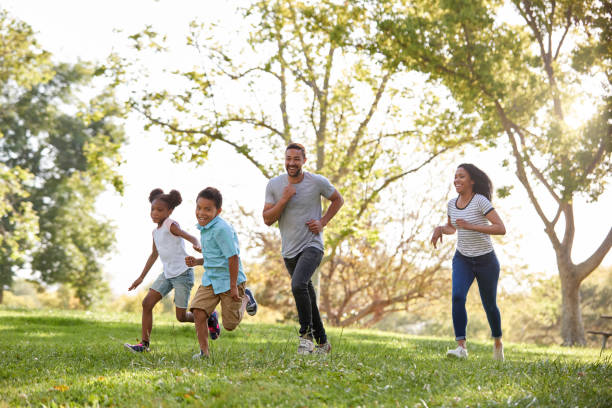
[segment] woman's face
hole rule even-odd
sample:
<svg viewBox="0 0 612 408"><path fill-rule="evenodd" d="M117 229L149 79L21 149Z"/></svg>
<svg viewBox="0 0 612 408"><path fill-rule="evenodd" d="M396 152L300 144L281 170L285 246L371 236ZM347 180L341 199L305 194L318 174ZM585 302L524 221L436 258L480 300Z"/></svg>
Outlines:
<svg viewBox="0 0 612 408"><path fill-rule="evenodd" d="M456 171L454 181L454 185L456 190L459 194L472 192L474 183L469 174L464 168L458 167Z"/></svg>

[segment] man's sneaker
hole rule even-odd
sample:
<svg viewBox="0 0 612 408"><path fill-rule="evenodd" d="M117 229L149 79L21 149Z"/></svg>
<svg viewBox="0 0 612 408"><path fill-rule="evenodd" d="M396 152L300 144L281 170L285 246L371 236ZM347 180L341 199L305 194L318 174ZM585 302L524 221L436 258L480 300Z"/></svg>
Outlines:
<svg viewBox="0 0 612 408"><path fill-rule="evenodd" d="M248 298L246 309L247 313L252 316L256 314L257 312L258 306L256 301L251 290L248 288L245 289L245 294Z"/></svg>
<svg viewBox="0 0 612 408"><path fill-rule="evenodd" d="M467 349L459 345L456 349L450 350L447 351L447 357L462 359L467 359L468 355Z"/></svg>
<svg viewBox="0 0 612 408"><path fill-rule="evenodd" d="M127 343L124 344L124 347L130 351L136 353L147 352L149 351L149 347L145 345L142 342L134 345Z"/></svg>
<svg viewBox="0 0 612 408"><path fill-rule="evenodd" d="M310 338L301 336L299 338L299 343L297 351L297 354L304 355L312 354L315 348L314 343Z"/></svg>
<svg viewBox="0 0 612 408"><path fill-rule="evenodd" d="M209 357L200 350L201 351L197 353L192 356L192 359L195 360L205 359Z"/></svg>
<svg viewBox="0 0 612 408"><path fill-rule="evenodd" d="M326 343L316 345L314 350L314 354L328 354L330 353L332 348L330 343L328 342L324 342Z"/></svg>
<svg viewBox="0 0 612 408"><path fill-rule="evenodd" d="M503 345L502 345L499 347L495 347L495 345L494 344L493 351L493 358L498 361L504 361L504 356Z"/></svg>
<svg viewBox="0 0 612 408"><path fill-rule="evenodd" d="M221 331L218 320L218 315L216 311L214 311L208 319L207 323L208 325L208 329L210 336L211 340L216 340L219 336Z"/></svg>

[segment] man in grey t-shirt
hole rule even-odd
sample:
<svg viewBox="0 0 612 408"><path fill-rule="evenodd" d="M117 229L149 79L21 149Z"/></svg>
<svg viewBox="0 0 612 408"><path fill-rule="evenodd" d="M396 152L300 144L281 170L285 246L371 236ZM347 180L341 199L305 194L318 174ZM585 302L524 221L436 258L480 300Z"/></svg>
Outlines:
<svg viewBox="0 0 612 408"><path fill-rule="evenodd" d="M291 143L285 150L285 165L287 173L271 179L266 188L265 204L263 212L264 221L269 227L278 220L282 244L282 255L292 280L292 289L298 313L300 325L300 342L298 348L298 354L327 353L331 350L320 316L316 300L316 295L311 279L323 256L322 230L343 205L343 197L324 176L301 171L306 159L305 149L301 144ZM322 217L321 195L332 202L326 212ZM313 340L318 343L316 349Z"/></svg>

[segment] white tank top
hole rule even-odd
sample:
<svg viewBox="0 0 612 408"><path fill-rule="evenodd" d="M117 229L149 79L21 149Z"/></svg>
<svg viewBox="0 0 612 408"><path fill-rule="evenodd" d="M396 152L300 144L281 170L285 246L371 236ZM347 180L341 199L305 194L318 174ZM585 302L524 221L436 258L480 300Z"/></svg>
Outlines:
<svg viewBox="0 0 612 408"><path fill-rule="evenodd" d="M188 268L185 263L185 257L188 256L184 244L184 239L173 234L170 230L171 225L174 223L178 226L177 222L169 218L167 218L160 227L154 229L152 234L158 253L163 265L163 273L167 279L175 277L185 272Z"/></svg>

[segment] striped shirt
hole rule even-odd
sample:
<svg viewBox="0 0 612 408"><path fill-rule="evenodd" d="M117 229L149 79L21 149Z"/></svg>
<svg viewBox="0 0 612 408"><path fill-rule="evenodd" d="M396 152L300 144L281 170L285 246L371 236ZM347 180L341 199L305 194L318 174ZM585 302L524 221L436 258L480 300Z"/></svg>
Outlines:
<svg viewBox="0 0 612 408"><path fill-rule="evenodd" d="M492 241L489 234L482 233L477 231L469 230L457 227L456 220L462 219L471 224L485 226L490 224L485 215L494 210L490 201L484 196L480 194L475 194L465 208L458 208L457 203L458 197L450 200L448 204L448 214L451 223L457 230L458 234L457 245L457 249L462 255L472 257L483 255L493 251Z"/></svg>

